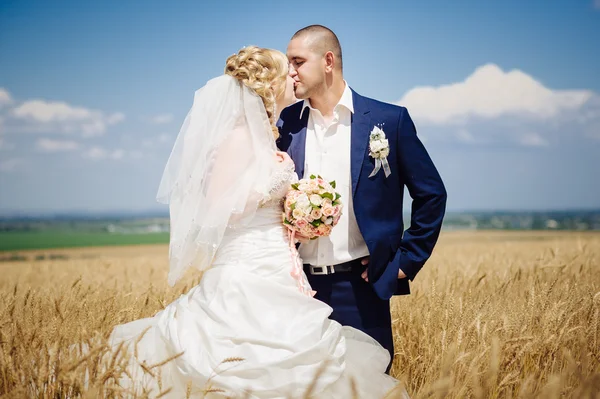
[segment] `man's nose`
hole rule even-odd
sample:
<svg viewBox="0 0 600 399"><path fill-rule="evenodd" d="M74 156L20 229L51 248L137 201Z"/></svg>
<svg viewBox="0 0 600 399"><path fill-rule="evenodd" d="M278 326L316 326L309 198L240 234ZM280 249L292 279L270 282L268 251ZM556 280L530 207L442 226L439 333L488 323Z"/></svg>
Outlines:
<svg viewBox="0 0 600 399"><path fill-rule="evenodd" d="M290 77L293 77L297 75L297 72L291 63L289 65L289 71L288 73Z"/></svg>

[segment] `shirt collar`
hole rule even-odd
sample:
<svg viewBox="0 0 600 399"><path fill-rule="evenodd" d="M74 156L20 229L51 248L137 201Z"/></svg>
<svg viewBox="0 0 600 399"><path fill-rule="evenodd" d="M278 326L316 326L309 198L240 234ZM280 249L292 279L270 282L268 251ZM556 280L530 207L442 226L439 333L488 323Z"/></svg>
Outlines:
<svg viewBox="0 0 600 399"><path fill-rule="evenodd" d="M352 113L354 113L353 102L352 92L349 86L344 79L345 88L340 99L334 108L334 109L339 106L343 106L348 109ZM307 107L312 110L317 110L311 106L309 99L304 99L302 109L300 115L301 119L304 111Z"/></svg>

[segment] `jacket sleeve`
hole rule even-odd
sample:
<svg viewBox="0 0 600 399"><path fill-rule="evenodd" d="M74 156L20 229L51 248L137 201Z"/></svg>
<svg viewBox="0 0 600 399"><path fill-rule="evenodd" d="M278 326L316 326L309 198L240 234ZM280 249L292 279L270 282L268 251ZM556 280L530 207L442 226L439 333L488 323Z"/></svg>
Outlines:
<svg viewBox="0 0 600 399"><path fill-rule="evenodd" d="M406 281L397 279L398 271L402 270L407 276L412 281L431 255L440 233L446 206L447 193L441 178L432 160L417 135L415 126L406 108L401 107L397 130L398 137L396 150L398 163L397 167L412 199L411 216L411 225L404 233L397 252L386 268L383 274L373 285L379 296L383 298L389 298L407 285Z"/></svg>

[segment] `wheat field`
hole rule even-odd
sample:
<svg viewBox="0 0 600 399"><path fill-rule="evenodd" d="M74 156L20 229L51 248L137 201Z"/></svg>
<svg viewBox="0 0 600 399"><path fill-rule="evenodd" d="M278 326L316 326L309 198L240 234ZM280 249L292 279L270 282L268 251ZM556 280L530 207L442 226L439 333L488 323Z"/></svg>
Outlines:
<svg viewBox="0 0 600 399"><path fill-rule="evenodd" d="M412 295L393 298L392 307L396 349L392 375L402 380L412 398L600 398L600 233L566 232L444 232L432 257L412 285ZM166 284L168 247L162 245L87 248L20 252L27 260L0 263L0 398L118 397L121 393L114 383L122 360L112 358L108 367L98 366L106 348L102 344L115 325L152 315L197 283L200 276L191 274L173 289ZM66 349L79 342L89 342L92 350L84 357L68 353ZM90 372L87 386L83 382L86 368Z"/></svg>

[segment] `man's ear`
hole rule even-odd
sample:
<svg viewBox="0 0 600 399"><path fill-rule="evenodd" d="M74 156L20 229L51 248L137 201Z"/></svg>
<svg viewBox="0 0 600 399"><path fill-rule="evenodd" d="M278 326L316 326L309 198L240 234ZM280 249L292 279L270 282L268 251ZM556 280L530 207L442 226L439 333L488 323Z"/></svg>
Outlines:
<svg viewBox="0 0 600 399"><path fill-rule="evenodd" d="M329 51L324 55L325 59L325 64L326 72L329 73L333 71L335 67L336 61L334 54L330 51Z"/></svg>

